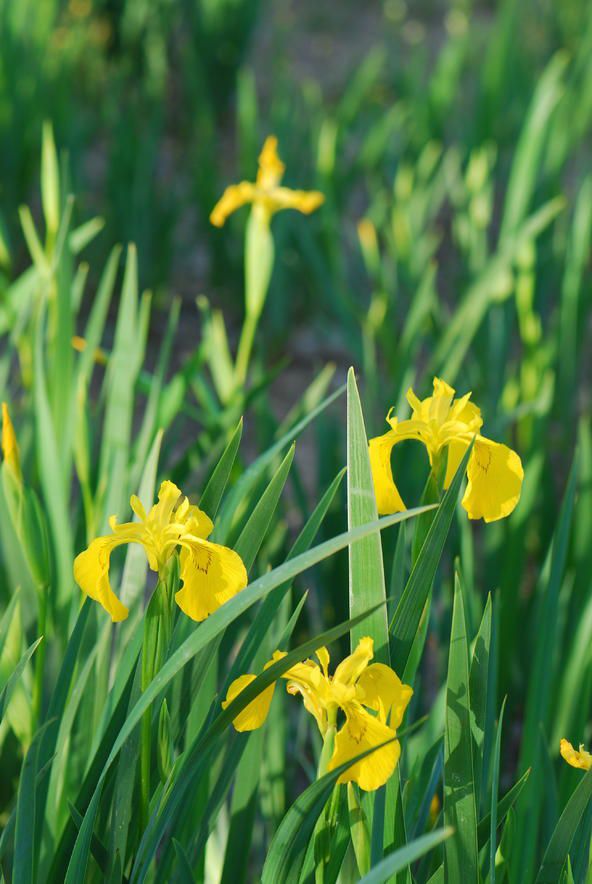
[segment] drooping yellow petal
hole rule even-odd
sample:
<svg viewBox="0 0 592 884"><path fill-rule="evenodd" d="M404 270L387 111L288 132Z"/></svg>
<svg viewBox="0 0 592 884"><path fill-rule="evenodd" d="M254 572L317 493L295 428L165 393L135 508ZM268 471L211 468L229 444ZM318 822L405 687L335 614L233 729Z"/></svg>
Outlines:
<svg viewBox="0 0 592 884"><path fill-rule="evenodd" d="M294 190L284 187L277 187L271 193L273 204L273 210L292 209L299 211L304 214L310 214L323 204L325 198L323 194L318 191L312 191Z"/></svg>
<svg viewBox="0 0 592 884"><path fill-rule="evenodd" d="M469 461L467 470L468 484L462 503L470 519L482 518L488 523L508 516L514 509L519 500L524 474L520 458L514 451L505 445L477 436Z"/></svg>
<svg viewBox="0 0 592 884"><path fill-rule="evenodd" d="M223 226L227 218L239 208L255 199L257 191L256 186L246 180L236 185L232 185L228 186L214 207L210 215L210 221L214 226L219 227Z"/></svg>
<svg viewBox="0 0 592 884"><path fill-rule="evenodd" d="M305 708L316 719L320 732L324 735L327 725L327 707L330 697L330 686L328 678L324 676L318 664L311 660L306 660L290 668L283 676L288 682L286 686L287 692L292 695L301 694Z"/></svg>
<svg viewBox="0 0 592 884"><path fill-rule="evenodd" d="M571 743L565 739L561 739L560 744L560 754L567 763L573 767L587 771L592 767L592 755L584 749L583 744L580 744L579 750L575 750Z"/></svg>
<svg viewBox="0 0 592 884"><path fill-rule="evenodd" d="M182 540L183 547L180 556L180 576L184 584L175 596L176 602L186 615L196 621L202 621L245 587L248 581L247 572L240 556L234 551L226 547L203 540L189 542Z"/></svg>
<svg viewBox="0 0 592 884"><path fill-rule="evenodd" d="M333 682L345 685L352 685L358 680L370 661L374 657L373 646L373 638L366 636L360 639L357 646L354 651L337 666L333 678Z"/></svg>
<svg viewBox="0 0 592 884"><path fill-rule="evenodd" d="M260 694L232 721L236 730L241 732L254 730L262 726L267 717L275 689L275 682ZM226 698L221 704L224 709L250 684L255 680L256 676L248 674L239 677L230 684Z"/></svg>
<svg viewBox="0 0 592 884"><path fill-rule="evenodd" d="M405 511L406 507L394 482L391 464L391 454L393 446L397 443L398 437L395 431L391 430L381 436L373 438L369 441L369 455L378 513L382 515Z"/></svg>
<svg viewBox="0 0 592 884"><path fill-rule="evenodd" d="M360 703L377 711L384 722L388 721L395 730L401 724L405 711L413 694L412 688L402 682L394 671L389 666L379 663L375 663L368 666L360 675L357 685L361 692L358 697Z"/></svg>
<svg viewBox="0 0 592 884"><path fill-rule="evenodd" d="M249 703L241 713L233 719L233 724L236 730L241 732L254 730L262 726L267 717L274 694L276 681L260 693L254 700ZM225 700L221 703L223 710L250 684L255 680L256 676L247 673L234 680L229 687ZM285 652L276 651L271 660L264 666L265 670L274 663L286 656Z"/></svg>
<svg viewBox="0 0 592 884"><path fill-rule="evenodd" d="M338 779L338 783L357 782L360 788L366 791L372 791L384 785L393 773L400 757L400 744L395 738L395 731L360 707L356 706L346 710L346 721L335 737L335 747L328 769L332 770L363 752L391 740L387 745L373 752L347 769Z"/></svg>
<svg viewBox="0 0 592 884"><path fill-rule="evenodd" d="M381 436L370 439L369 444L369 456L378 511L379 515L384 515L404 511L406 507L394 482L391 464L391 453L393 447L401 442L412 439L422 442L429 449L429 444L425 437L425 427L421 421L412 420L398 421L396 417L390 417L390 411L387 420L392 429Z"/></svg>
<svg viewBox="0 0 592 884"><path fill-rule="evenodd" d="M1 441L2 453L4 461L11 469L15 477L20 481L22 477L20 463L19 449L14 429L7 404L3 401L2 406L2 432Z"/></svg>
<svg viewBox="0 0 592 884"><path fill-rule="evenodd" d="M131 541L122 536L113 535L109 537L100 537L93 540L87 549L78 555L75 559L73 569L75 581L88 596L101 604L110 615L113 622L119 622L127 618L129 612L126 606L120 601L111 588L109 577L110 556L113 549L117 546Z"/></svg>

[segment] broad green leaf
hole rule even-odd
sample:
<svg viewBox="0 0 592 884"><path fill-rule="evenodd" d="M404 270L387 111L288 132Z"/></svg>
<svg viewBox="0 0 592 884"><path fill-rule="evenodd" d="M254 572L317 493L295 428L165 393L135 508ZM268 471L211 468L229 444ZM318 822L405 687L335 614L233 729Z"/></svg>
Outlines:
<svg viewBox="0 0 592 884"><path fill-rule="evenodd" d="M69 510L69 489L65 484L55 428L48 397L44 358L44 324L38 316L35 337L34 380L35 421L37 459L42 489L49 522L57 568L57 587L55 606L60 615L58 623L65 625L64 620L67 620L66 609L71 601L73 580L72 574L73 548Z"/></svg>
<svg viewBox="0 0 592 884"><path fill-rule="evenodd" d="M473 737L473 752L476 802L478 808L480 807L482 783L486 783L487 771L483 771L485 736L493 722L487 722L488 694L492 690L490 668L490 651L492 631L492 607L491 598L489 594L473 650L470 669L470 689L471 707L473 714L471 726Z"/></svg>
<svg viewBox="0 0 592 884"><path fill-rule="evenodd" d="M470 445L444 497L437 510L429 531L394 614L390 625L391 639L391 664L395 670L403 679L413 644L432 585L457 502L462 481L473 445Z"/></svg>
<svg viewBox="0 0 592 884"><path fill-rule="evenodd" d="M383 884L394 874L404 869L438 845L456 835L452 828L443 828L422 836L418 838L387 856L370 871L360 879L359 884Z"/></svg>
<svg viewBox="0 0 592 884"><path fill-rule="evenodd" d="M378 516L368 450L368 443L360 400L353 368L349 368L347 383L347 451L348 527L351 529L375 520ZM376 533L349 547L349 608L351 618L372 606L385 601L386 594L380 533ZM350 640L352 652L365 633L373 638L375 659L379 662L389 665L388 628L386 606L381 606L363 626L352 632Z"/></svg>
<svg viewBox="0 0 592 884"><path fill-rule="evenodd" d="M528 691L519 764L519 771L531 765L537 770L541 726L546 728L551 706L552 664L559 634L559 595L563 579L568 549L577 481L577 459L574 459L553 539L539 584L537 617L534 628L537 639L534 650L534 657L528 680ZM530 787L531 812L517 820L518 835L516 849L520 851L521 866L525 871L532 869L541 805L541 791L544 786L542 779L533 777Z"/></svg>
<svg viewBox="0 0 592 884"><path fill-rule="evenodd" d="M252 567L262 543L268 530L290 470L294 456L295 446L292 445L254 509L234 546L237 553L241 556L247 570Z"/></svg>
<svg viewBox="0 0 592 884"><path fill-rule="evenodd" d="M21 677L26 666L40 643L45 638L42 636L30 645L21 657L17 665L5 684L0 693L0 722L3 718L16 685Z"/></svg>
<svg viewBox="0 0 592 884"><path fill-rule="evenodd" d="M35 824L37 820L36 809L36 792L40 744L44 734L50 723L48 722L37 732L26 754L20 774L17 799L14 856L12 872L12 879L15 884L29 884L37 879L37 864L36 860L39 853L39 845L40 833L36 831Z"/></svg>
<svg viewBox="0 0 592 884"><path fill-rule="evenodd" d="M491 800L490 847L489 884L495 884L496 878L496 872L495 861L497 845L496 843L498 804L498 796L500 769L501 739L505 706L506 702L505 697L501 709L496 734L496 738L493 758Z"/></svg>
<svg viewBox="0 0 592 884"><path fill-rule="evenodd" d="M242 436L243 422L241 418L203 491L199 504L202 509L214 520L217 512L233 468Z"/></svg>
<svg viewBox="0 0 592 884"><path fill-rule="evenodd" d="M558 880L569 853L572 842L583 815L586 811L592 798L592 770L588 770L583 776L581 781L569 800L557 824L546 850L534 884L555 884Z"/></svg>
<svg viewBox="0 0 592 884"><path fill-rule="evenodd" d="M498 827L502 823L516 803L531 773L531 769L528 769L497 804L497 823ZM491 814L489 813L479 821L478 828L478 839L480 847L484 845L487 841L490 833L491 825Z"/></svg>
<svg viewBox="0 0 592 884"><path fill-rule="evenodd" d="M455 836L447 841L445 847L445 866L446 880L452 882L460 881L464 878L472 882L479 882L476 804L474 786L474 768L471 726L471 704L469 690L469 671L468 644L461 588L456 575L447 682L444 779L444 820L455 830Z"/></svg>

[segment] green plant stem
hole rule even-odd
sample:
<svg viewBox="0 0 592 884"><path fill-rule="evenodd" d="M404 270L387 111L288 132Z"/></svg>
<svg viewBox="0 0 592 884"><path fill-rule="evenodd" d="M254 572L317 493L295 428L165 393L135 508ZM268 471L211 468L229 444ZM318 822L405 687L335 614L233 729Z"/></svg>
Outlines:
<svg viewBox="0 0 592 884"><path fill-rule="evenodd" d="M40 589L38 594L39 604L38 629L40 635L44 639L40 644L35 659L34 679L32 699L32 716L33 724L32 733L36 731L40 723L41 717L43 694L43 681L46 647L47 609L47 602L48 584L43 584Z"/></svg>
<svg viewBox="0 0 592 884"><path fill-rule="evenodd" d="M244 385L247 377L251 354L255 336L259 321L259 315L247 312L243 325L239 342L235 368L235 387L239 388Z"/></svg>
<svg viewBox="0 0 592 884"><path fill-rule="evenodd" d="M327 730L324 737L323 745L319 761L317 773L317 779L321 778L328 770L328 766L333 753L336 730L335 720L329 722Z"/></svg>
<svg viewBox="0 0 592 884"><path fill-rule="evenodd" d="M315 853L316 857L315 874L315 884L323 884L325 868L329 854L329 850L332 833L331 829L330 810L332 802L330 801L318 820L315 832ZM317 780L327 773L331 758L333 754L336 730L336 709L333 713L329 712L329 723L324 736L323 745L319 761L317 773Z"/></svg>

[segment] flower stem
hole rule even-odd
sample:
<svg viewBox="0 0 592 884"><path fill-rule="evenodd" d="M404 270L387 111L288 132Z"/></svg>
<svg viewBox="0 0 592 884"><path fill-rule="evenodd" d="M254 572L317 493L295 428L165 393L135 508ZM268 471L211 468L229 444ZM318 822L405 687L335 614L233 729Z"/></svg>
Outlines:
<svg viewBox="0 0 592 884"><path fill-rule="evenodd" d="M159 580L148 606L145 617L142 653L141 690L145 691L158 673L164 662L172 630L172 601L177 578L176 559L175 555L159 575ZM152 769L152 705L144 713L141 723L140 746L140 785L141 803L140 812L142 831L148 824L150 802L152 791L151 773Z"/></svg>
<svg viewBox="0 0 592 884"><path fill-rule="evenodd" d="M334 802L330 800L317 822L315 829L315 884L323 884L325 876L325 869L330 853L330 845L332 838L333 830L331 818L331 808ZM317 780L327 773L330 761L333 755L336 730L336 710L333 714L329 713L329 723L325 734L317 772Z"/></svg>
<svg viewBox="0 0 592 884"><path fill-rule="evenodd" d="M317 779L321 778L327 772L329 763L333 753L336 729L336 725L333 721L329 725L325 734L323 745L319 761L317 773Z"/></svg>
<svg viewBox="0 0 592 884"><path fill-rule="evenodd" d="M238 389L244 385L247 377L253 343L258 325L259 316L249 312L245 316L238 347L235 371L235 384Z"/></svg>

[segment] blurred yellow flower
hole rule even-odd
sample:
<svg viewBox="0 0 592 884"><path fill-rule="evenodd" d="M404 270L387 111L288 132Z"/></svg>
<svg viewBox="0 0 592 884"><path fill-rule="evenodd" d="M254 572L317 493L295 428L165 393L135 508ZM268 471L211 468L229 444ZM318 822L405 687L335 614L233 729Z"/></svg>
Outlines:
<svg viewBox="0 0 592 884"><path fill-rule="evenodd" d="M295 209L308 215L323 203L324 195L317 191L308 191L294 190L280 185L285 169L277 153L277 137L268 135L259 157L259 168L255 184L244 180L240 184L228 186L210 214L210 221L214 226L222 227L229 215L245 204L252 203L255 210L260 212L264 220L269 221L274 213L283 209Z"/></svg>
<svg viewBox="0 0 592 884"><path fill-rule="evenodd" d="M74 335L71 340L72 347L79 352L84 352L87 347L87 341L82 336ZM108 360L107 354L101 348L97 347L94 352L94 360L97 364L106 365Z"/></svg>
<svg viewBox="0 0 592 884"><path fill-rule="evenodd" d="M316 653L319 663L310 659L297 664L285 672L282 677L287 680L287 692L293 695L300 694L307 711L314 716L322 736L326 736L330 728L336 729L338 710L344 714L344 722L335 734L334 749L327 770L332 770L363 752L391 740L387 745L355 763L340 776L338 783L354 781L364 790L375 790L384 784L394 771L400 757L400 745L395 736L413 692L409 686L403 684L391 667L378 663L368 665L373 656L373 639L363 637L354 652L340 663L331 677L328 671L330 658L326 648L320 647ZM267 717L274 689L273 684L247 706L234 721L235 728L240 731L251 730L261 726ZM225 709L254 679L254 675L246 675L234 680L222 705ZM277 651L265 668L286 654Z"/></svg>
<svg viewBox="0 0 592 884"><path fill-rule="evenodd" d="M2 430L1 445L4 462L10 467L15 477L20 481L22 477L20 463L19 449L14 429L7 404L3 401L2 406Z"/></svg>
<svg viewBox="0 0 592 884"><path fill-rule="evenodd" d="M406 397L412 409L412 417L401 422L389 412L387 419L391 429L383 435L369 440L369 451L379 514L389 514L406 509L393 478L390 458L393 446L405 440L414 439L423 443L427 449L431 466L435 467L442 453L447 450L447 460L444 488L448 487L473 437L475 442L467 467L468 486L461 503L471 519L483 518L487 523L510 515L519 501L524 473L519 455L505 445L486 438L478 432L483 424L480 409L470 401L470 393L455 400L455 390L439 378L433 378L433 395L420 401L410 387Z"/></svg>
<svg viewBox="0 0 592 884"><path fill-rule="evenodd" d="M180 548L180 576L184 584L175 596L176 604L193 620L202 621L247 585L247 573L241 558L235 551L207 540L213 529L213 523L207 515L184 496L180 502L181 490L173 483L165 480L160 487L157 503L146 513L140 501L134 494L129 503L140 521L117 524L115 515L109 521L113 534L94 539L86 550L77 556L74 562L74 576L77 583L87 595L100 603L116 623L128 617L128 608L117 598L110 585L109 576L110 556L113 549L122 544L137 543L143 546L151 569L160 573L171 556Z"/></svg>
<svg viewBox="0 0 592 884"><path fill-rule="evenodd" d="M575 750L570 742L565 739L561 739L560 744L560 753L563 758L570 766L587 771L592 767L592 755L584 749L584 745L580 743L579 750Z"/></svg>

